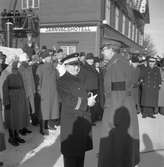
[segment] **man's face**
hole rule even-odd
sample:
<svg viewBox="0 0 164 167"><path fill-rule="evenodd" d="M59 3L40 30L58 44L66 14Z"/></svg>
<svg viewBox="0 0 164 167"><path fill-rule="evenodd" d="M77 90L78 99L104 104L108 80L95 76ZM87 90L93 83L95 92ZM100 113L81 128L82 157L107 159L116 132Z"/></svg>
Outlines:
<svg viewBox="0 0 164 167"><path fill-rule="evenodd" d="M86 62L90 65L92 66L94 64L94 60L92 59L86 59Z"/></svg>
<svg viewBox="0 0 164 167"><path fill-rule="evenodd" d="M102 52L104 59L105 63L106 62L110 61L114 54L114 52L112 48L104 47L102 51Z"/></svg>
<svg viewBox="0 0 164 167"><path fill-rule="evenodd" d="M85 60L85 56L82 56L79 58L81 62L84 62Z"/></svg>
<svg viewBox="0 0 164 167"><path fill-rule="evenodd" d="M78 74L80 70L80 65L78 64L70 65L72 64L66 64L65 67L66 67L66 71L72 75L74 76L78 75Z"/></svg>
<svg viewBox="0 0 164 167"><path fill-rule="evenodd" d="M63 52L59 52L58 54L57 52L57 59L60 60L64 58L64 56Z"/></svg>
<svg viewBox="0 0 164 167"><path fill-rule="evenodd" d="M149 62L149 65L152 69L154 67L156 62Z"/></svg>

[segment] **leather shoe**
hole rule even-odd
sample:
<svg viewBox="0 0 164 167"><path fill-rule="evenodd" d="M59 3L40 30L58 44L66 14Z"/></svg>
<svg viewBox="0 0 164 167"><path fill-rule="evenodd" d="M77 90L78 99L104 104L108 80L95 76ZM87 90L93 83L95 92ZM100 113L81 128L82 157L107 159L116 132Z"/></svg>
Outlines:
<svg viewBox="0 0 164 167"><path fill-rule="evenodd" d="M25 131L25 133L30 133L28 134L32 133L32 131L26 128L23 128L23 131Z"/></svg>
<svg viewBox="0 0 164 167"><path fill-rule="evenodd" d="M22 129L20 131L19 129L19 133L23 136L26 136L26 132Z"/></svg>
<svg viewBox="0 0 164 167"><path fill-rule="evenodd" d="M14 146L19 146L19 145L18 141L14 138L11 138L11 136L8 140L9 143Z"/></svg>
<svg viewBox="0 0 164 167"><path fill-rule="evenodd" d="M0 167L3 166L3 162L0 161Z"/></svg>
<svg viewBox="0 0 164 167"><path fill-rule="evenodd" d="M16 141L20 143L25 143L25 140L21 138L18 136L14 139L18 140Z"/></svg>

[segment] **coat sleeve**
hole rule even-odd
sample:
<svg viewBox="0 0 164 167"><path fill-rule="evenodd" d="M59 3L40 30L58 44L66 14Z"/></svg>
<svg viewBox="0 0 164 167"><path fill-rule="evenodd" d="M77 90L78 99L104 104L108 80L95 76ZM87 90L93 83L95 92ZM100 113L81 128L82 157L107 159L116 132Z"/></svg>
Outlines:
<svg viewBox="0 0 164 167"><path fill-rule="evenodd" d="M42 86L42 77L40 65L37 69L36 73L37 81L37 88L36 88L39 92Z"/></svg>
<svg viewBox="0 0 164 167"><path fill-rule="evenodd" d="M8 82L8 77L7 77L3 84L3 102L4 106L11 104L10 103L9 95Z"/></svg>

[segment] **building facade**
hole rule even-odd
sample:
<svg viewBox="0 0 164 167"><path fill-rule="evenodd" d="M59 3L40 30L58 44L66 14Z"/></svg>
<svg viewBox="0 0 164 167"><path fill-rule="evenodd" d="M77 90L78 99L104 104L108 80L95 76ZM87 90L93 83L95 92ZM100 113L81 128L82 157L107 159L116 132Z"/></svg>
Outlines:
<svg viewBox="0 0 164 167"><path fill-rule="evenodd" d="M144 34L144 28L145 24L149 22L148 7L148 0L140 0L138 1L132 0L69 0L31 0L17 0L17 9L20 10L24 9L33 8L39 16L40 20L40 36L36 41L41 45L47 45L48 49L55 45L58 48L63 48L66 54L78 51L93 52L95 56L99 56L101 46L105 43L110 43L113 41L119 41L129 48L134 50L141 51L143 42ZM9 6L11 8L13 0L1 0L0 5L0 10Z"/></svg>

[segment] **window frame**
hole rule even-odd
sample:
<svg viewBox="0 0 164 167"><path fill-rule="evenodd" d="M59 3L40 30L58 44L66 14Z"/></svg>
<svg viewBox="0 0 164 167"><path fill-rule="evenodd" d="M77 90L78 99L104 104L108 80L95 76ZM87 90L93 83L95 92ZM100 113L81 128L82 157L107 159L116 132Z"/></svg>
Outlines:
<svg viewBox="0 0 164 167"><path fill-rule="evenodd" d="M34 9L38 9L40 5L40 0L23 0L21 1L22 5L21 5L23 10L30 9L30 8ZM32 3L31 7L30 5L29 7L29 1L33 2ZM34 2L37 1L38 6L35 6L36 3ZM26 7L24 7L24 2L26 2Z"/></svg>
<svg viewBox="0 0 164 167"><path fill-rule="evenodd" d="M116 5L115 10L115 26L114 26L117 31L119 31L119 24L120 18L119 20L120 11L118 7Z"/></svg>
<svg viewBox="0 0 164 167"><path fill-rule="evenodd" d="M112 24L111 23L111 0L106 0L105 13L105 20L106 20L108 25Z"/></svg>

